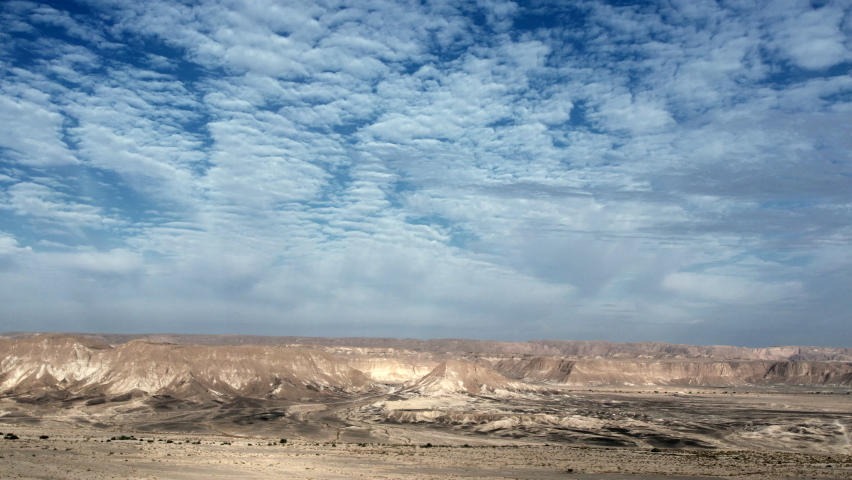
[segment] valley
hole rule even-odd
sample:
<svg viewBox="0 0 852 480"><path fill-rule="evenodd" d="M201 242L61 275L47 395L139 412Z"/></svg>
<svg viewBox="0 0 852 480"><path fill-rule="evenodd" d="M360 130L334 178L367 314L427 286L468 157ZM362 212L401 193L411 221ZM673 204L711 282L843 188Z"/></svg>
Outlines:
<svg viewBox="0 0 852 480"><path fill-rule="evenodd" d="M21 448L38 449L40 434L86 455L34 452L41 465L97 458L105 447L136 445L130 455L141 478L200 478L219 452L249 470L293 478L346 478L357 474L385 478L416 468L421 478L475 477L522 478L622 478L612 475L673 475L751 478L852 478L852 392L849 362L825 360L686 358L664 355L659 358L589 357L460 351L437 352L384 346L349 346L297 343L273 345L192 345L136 339L114 344L74 335L52 334L0 339L0 430L22 438L0 442L6 466L26 478L75 478L35 474L29 457L16 455ZM281 459L295 454L327 458L323 465L299 456L299 476L280 465ZM122 470L109 455L105 462L93 466L106 475ZM194 474L183 477L162 474L163 462ZM124 443L105 440L122 435L145 441ZM480 456L501 451L487 466ZM415 462L386 463L388 458ZM279 439L289 440L284 451Z"/></svg>

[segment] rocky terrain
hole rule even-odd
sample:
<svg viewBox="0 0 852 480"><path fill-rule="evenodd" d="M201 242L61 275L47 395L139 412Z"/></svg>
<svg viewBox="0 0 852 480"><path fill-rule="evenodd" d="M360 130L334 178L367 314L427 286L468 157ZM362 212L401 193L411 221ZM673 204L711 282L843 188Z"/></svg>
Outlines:
<svg viewBox="0 0 852 480"><path fill-rule="evenodd" d="M778 385L819 386L852 386L852 362L789 360L794 356L802 356L803 347L783 347L788 355L780 360L719 359L688 356L682 358L574 357L562 355L507 354L458 350L460 341L451 341L453 349L443 352L423 351L390 347L349 347L325 345L331 339L318 339L311 343L260 345L240 341L238 345L199 345L158 341L154 335L113 344L88 337L60 334L0 337L0 392L7 394L41 394L55 397L166 394L184 398L205 399L243 397L257 398L308 399L318 395L348 395L381 390L389 385L409 384L409 391L424 394L466 393L478 396L484 392L534 390L533 385L580 386L699 386L712 387ZM656 351L691 351L680 345L668 349L657 344ZM767 351L752 352L752 356L771 356ZM490 342L471 341L471 345L484 345ZM726 347L713 347L717 353Z"/></svg>
<svg viewBox="0 0 852 480"><path fill-rule="evenodd" d="M146 340L135 340L115 347L101 342L71 336L44 335L20 340L0 340L0 351L6 353L0 361L0 391L5 395L37 395L46 398L66 400L76 397L85 397L89 403L111 397L130 397L152 395L168 395L185 399L206 400L237 397L291 399L305 400L322 395L361 393L372 389L372 383L365 375L332 355L316 350L255 346L217 347L157 343Z"/></svg>
<svg viewBox="0 0 852 480"><path fill-rule="evenodd" d="M510 392L535 390L534 386L519 382L510 380L502 375L481 365L453 360L445 360L428 373L420 378L412 385L403 391L432 396L455 394L484 395L491 394L500 396Z"/></svg>
<svg viewBox="0 0 852 480"><path fill-rule="evenodd" d="M610 344L603 342L485 342L452 340L430 342L386 339L313 339L284 337L142 336L4 334L0 340L0 431L29 432L27 442L0 442L21 475L40 462L79 462L104 455L104 439L122 435L142 438L187 435L209 447L185 447L164 457L165 445L144 443L128 453L138 471L155 478L164 472L139 463L146 459L196 465L199 478L223 455L249 463L257 476L277 474L248 446L271 446L276 438L287 438L300 447L271 455L291 461L294 454L328 456L340 475L314 461L302 462L309 478L339 478L370 473L347 469L347 457L371 464L381 454L399 460L396 470L382 470L389 478L419 466L436 472L430 479L463 474L471 468L497 478L507 469L486 467L472 451L483 447L507 449L500 459L511 459L515 448L556 449L535 462L518 462L511 478L560 478L572 467L577 478L611 478L620 473L700 475L775 478L770 472L826 478L852 478L850 466L852 417L852 362L826 359L845 356L844 349L699 347L658 344ZM36 443L35 432L62 439L77 455L34 451L37 461L16 454L15 445L27 445L26 452L56 443ZM603 460L611 449L659 456L644 467L621 461L616 465ZM421 451L425 444L440 445L452 461L422 464L434 451ZM766 455L758 470L728 458ZM567 460L581 453L572 449L593 449L585 464ZM105 475L128 475L114 466L99 470ZM784 470L794 462L783 455L797 455L799 470ZM73 478L68 476L30 474L34 478ZM80 444L86 438L98 438L98 444ZM819 354L823 360L800 360ZM236 440L242 447L223 445ZM484 351L463 350L476 345Z"/></svg>
<svg viewBox="0 0 852 480"><path fill-rule="evenodd" d="M687 451L589 448L558 445L527 445L506 441L498 443L410 445L317 442L289 438L283 445L278 437L153 433L118 436L115 432L44 426L15 426L17 441L0 441L0 478L84 480L123 478L156 479L207 479L211 478L268 479L342 479L349 478L438 480L450 478L464 480L477 478L527 480L672 480L724 478L752 479L756 480L852 478L852 458L847 455L828 455L763 451Z"/></svg>
<svg viewBox="0 0 852 480"><path fill-rule="evenodd" d="M649 342L618 343L603 341L546 340L523 342L490 341L461 339L434 339L430 340L358 337L344 338L236 335L162 334L111 334L69 333L69 335L115 345L141 339L162 343L220 346L255 345L275 346L287 344L299 344L331 348L337 347L341 350L400 350L428 353L476 353L485 354L558 356L574 358L630 358L662 359L666 358L689 359L804 361L835 361L852 362L852 348L813 347L803 346L778 346L763 348L750 348L731 346L703 346ZM0 332L0 338L14 339L29 338L41 334L34 332Z"/></svg>

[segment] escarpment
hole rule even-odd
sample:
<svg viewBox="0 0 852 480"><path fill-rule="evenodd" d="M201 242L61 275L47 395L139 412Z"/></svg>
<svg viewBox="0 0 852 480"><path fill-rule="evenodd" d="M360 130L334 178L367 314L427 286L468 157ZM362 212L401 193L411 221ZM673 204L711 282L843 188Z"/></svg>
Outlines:
<svg viewBox="0 0 852 480"><path fill-rule="evenodd" d="M535 387L517 381L513 381L494 371L481 365L453 360L446 360L438 365L430 372L408 388L407 391L423 394L442 395L459 393L476 395L487 394L496 394L535 389Z"/></svg>
<svg viewBox="0 0 852 480"><path fill-rule="evenodd" d="M358 357L358 358L347 359L347 363L354 368L361 371L372 380L378 383L391 384L400 384L418 380L430 372L437 364L436 362L427 360L399 358L386 358Z"/></svg>
<svg viewBox="0 0 852 480"><path fill-rule="evenodd" d="M304 347L257 345L225 345L213 346L165 343L139 339L115 345L77 336L50 334L12 339L0 337L0 394L8 396L22 395L60 399L77 397L120 398L147 395L165 395L200 401L215 401L237 397L298 400L338 395L355 395L368 392L397 391L418 395L487 395L540 390L542 385L559 386L653 385L668 386L742 386L753 385L852 386L852 362L691 358L574 358L556 355L455 352L434 353L388 347ZM603 347L595 342L586 346L593 351ZM799 355L802 349L791 349L783 354ZM781 354L774 350L763 352L767 357ZM459 347L459 341L446 342L445 346ZM678 353L684 346L671 346ZM508 348L506 341L497 345Z"/></svg>
<svg viewBox="0 0 852 480"><path fill-rule="evenodd" d="M755 385L852 385L852 363L837 362L753 361L713 361L673 360L653 361L642 359L572 359L526 356L501 359L491 364L495 370L509 377L531 382L567 385L645 385L720 386Z"/></svg>
<svg viewBox="0 0 852 480"><path fill-rule="evenodd" d="M0 392L7 394L29 394L60 393L66 396L83 395L118 396L134 392L143 392L150 395L162 394L185 398L247 397L301 399L323 394L350 394L368 391L374 386L368 377L332 355L316 350L256 346L216 347L189 345L176 345L137 340L113 347L103 343L72 337L43 336L15 341L4 341L0 346L6 354L0 361Z"/></svg>

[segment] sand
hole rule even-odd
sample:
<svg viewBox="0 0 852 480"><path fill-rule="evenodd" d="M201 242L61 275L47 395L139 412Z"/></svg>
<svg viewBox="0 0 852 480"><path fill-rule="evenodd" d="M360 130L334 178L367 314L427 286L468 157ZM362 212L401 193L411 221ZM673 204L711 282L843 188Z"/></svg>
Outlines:
<svg viewBox="0 0 852 480"><path fill-rule="evenodd" d="M516 444L481 446L443 446L322 443L290 439L285 445L277 438L123 432L80 428L44 428L0 423L0 431L17 434L18 440L0 440L0 478L57 479L93 479L136 478L140 479L263 478L336 479L363 477L379 479L455 479L478 478L509 479L626 479L681 478L808 479L819 478L852 479L852 458L848 455L825 455L770 451L726 450L703 451L578 447L573 446ZM121 434L135 439L106 441ZM49 439L39 439L39 435L49 435Z"/></svg>

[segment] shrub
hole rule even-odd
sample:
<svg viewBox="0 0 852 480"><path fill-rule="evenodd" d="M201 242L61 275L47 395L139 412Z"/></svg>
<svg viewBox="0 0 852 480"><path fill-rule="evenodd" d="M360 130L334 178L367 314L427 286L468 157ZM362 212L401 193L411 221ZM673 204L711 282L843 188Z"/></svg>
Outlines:
<svg viewBox="0 0 852 480"><path fill-rule="evenodd" d="M37 438L42 439L47 439L50 437L47 435L41 435Z"/></svg>
<svg viewBox="0 0 852 480"><path fill-rule="evenodd" d="M281 444L285 444L287 443L287 439L282 438L279 443Z"/></svg>
<svg viewBox="0 0 852 480"><path fill-rule="evenodd" d="M16 435L12 433L7 433L4 437L4 439L9 440L16 440L20 438Z"/></svg>

